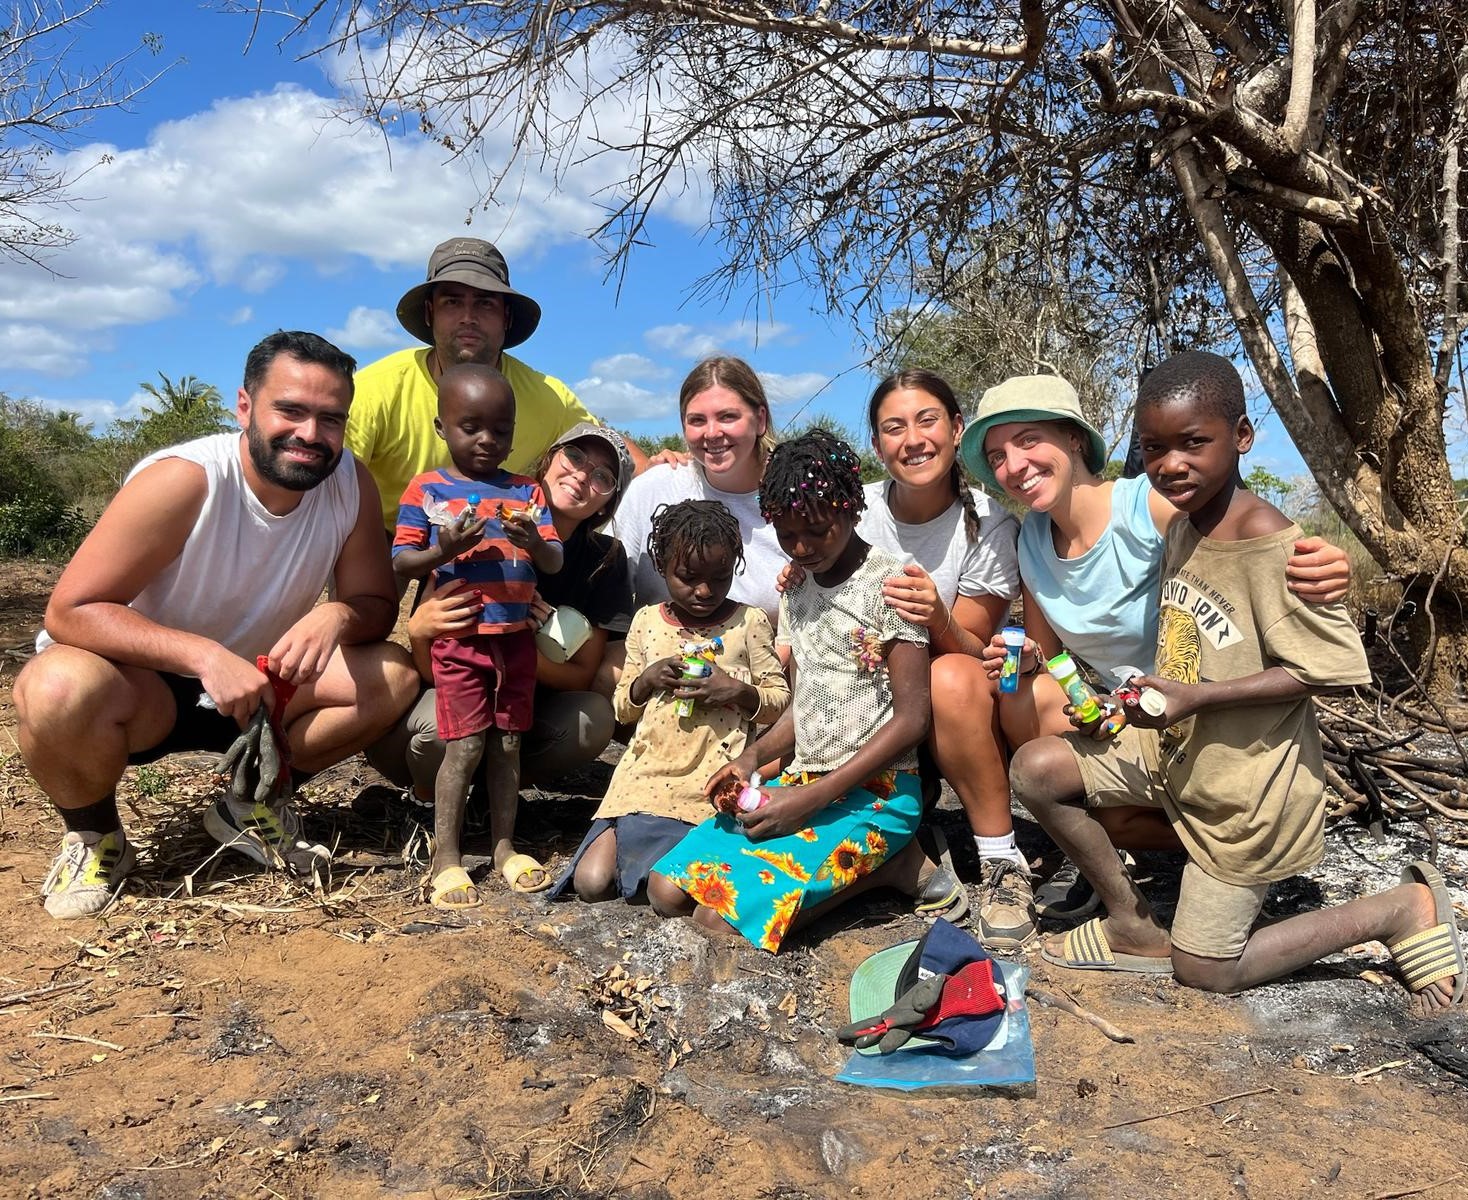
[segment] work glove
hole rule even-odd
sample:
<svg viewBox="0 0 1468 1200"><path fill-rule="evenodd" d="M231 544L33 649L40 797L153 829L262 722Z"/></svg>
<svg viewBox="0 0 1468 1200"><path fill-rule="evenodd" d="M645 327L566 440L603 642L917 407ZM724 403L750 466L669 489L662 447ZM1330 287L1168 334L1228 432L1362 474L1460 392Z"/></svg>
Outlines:
<svg viewBox="0 0 1468 1200"><path fill-rule="evenodd" d="M903 1046L915 1032L930 1025L927 1014L938 1009L944 987L952 977L945 974L935 974L913 986L878 1017L851 1023L838 1030L836 1038L844 1044L853 1044L860 1050L876 1045L880 1054L889 1054Z"/></svg>

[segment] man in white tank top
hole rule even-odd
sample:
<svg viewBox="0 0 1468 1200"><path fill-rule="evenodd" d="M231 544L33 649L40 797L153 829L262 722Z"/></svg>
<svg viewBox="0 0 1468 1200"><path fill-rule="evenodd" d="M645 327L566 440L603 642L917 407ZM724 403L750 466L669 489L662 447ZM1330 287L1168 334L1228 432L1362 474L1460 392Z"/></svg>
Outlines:
<svg viewBox="0 0 1468 1200"><path fill-rule="evenodd" d="M48 604L38 652L14 684L21 750L28 769L61 814L68 832L43 889L49 913L62 918L92 915L105 907L136 860L118 818L114 789L126 766L183 749L224 749L274 691L271 678L256 667L256 656L268 656L270 675L297 690L281 715L294 766L309 774L344 759L389 729L416 696L418 679L405 650L386 641L397 615L397 593L381 531L378 497L370 473L343 450L343 432L352 396L353 359L313 333L277 332L251 350L236 405L242 432L214 435L165 450L139 463L64 571ZM301 825L292 805L239 802L225 795L205 813L205 826L217 840L267 865L278 864L297 848ZM331 600L315 603L329 583Z"/></svg>

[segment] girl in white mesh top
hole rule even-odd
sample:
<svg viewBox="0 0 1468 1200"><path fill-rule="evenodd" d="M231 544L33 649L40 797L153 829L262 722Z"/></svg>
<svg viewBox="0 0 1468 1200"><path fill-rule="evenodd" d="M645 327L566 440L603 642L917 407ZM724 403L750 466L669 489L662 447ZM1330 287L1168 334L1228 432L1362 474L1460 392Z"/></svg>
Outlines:
<svg viewBox="0 0 1468 1200"><path fill-rule="evenodd" d="M690 914L707 929L731 926L758 947L776 952L791 929L876 883L916 895L943 869L925 856L914 838L922 808L915 750L929 724L927 632L883 602L882 582L901 568L897 560L865 543L854 531L864 502L856 453L828 432L816 430L774 449L760 487L761 512L775 529L782 547L806 574L781 597L778 641L791 648L794 704L759 740L710 778L705 789L718 811L655 864L647 894L662 915ZM759 765L782 773L764 788L759 808L738 808L734 797Z"/></svg>

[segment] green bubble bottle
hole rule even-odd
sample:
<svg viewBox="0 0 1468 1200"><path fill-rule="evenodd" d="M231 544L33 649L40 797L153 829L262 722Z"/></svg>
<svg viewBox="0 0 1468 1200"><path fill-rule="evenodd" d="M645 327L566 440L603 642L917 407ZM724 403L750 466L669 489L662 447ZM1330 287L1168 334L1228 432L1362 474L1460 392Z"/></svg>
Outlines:
<svg viewBox="0 0 1468 1200"><path fill-rule="evenodd" d="M1065 693L1077 718L1085 724L1100 719L1103 714L1095 692L1080 675L1070 655L1063 650L1045 664L1049 673Z"/></svg>

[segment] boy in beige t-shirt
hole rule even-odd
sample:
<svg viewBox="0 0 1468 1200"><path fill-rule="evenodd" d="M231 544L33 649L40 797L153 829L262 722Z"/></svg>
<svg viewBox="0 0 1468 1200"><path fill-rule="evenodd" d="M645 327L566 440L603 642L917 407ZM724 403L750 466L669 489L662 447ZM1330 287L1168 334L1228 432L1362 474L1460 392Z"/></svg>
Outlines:
<svg viewBox="0 0 1468 1200"><path fill-rule="evenodd" d="M1229 993L1277 978L1349 945L1376 938L1388 944L1420 1013L1461 1003L1467 976L1450 898L1440 874L1427 863L1413 863L1391 891L1253 929L1271 883L1315 866L1324 854L1323 760L1310 694L1370 680L1363 649L1343 605L1306 606L1285 588L1284 565L1301 530L1238 482L1238 460L1254 440L1239 376L1227 359L1198 351L1171 357L1146 378L1139 392L1136 415L1148 477L1160 493L1189 516L1167 534L1155 675L1137 680L1166 699L1164 712L1152 717L1132 698L1123 703L1129 723L1107 742L1077 734L1039 739L1020 748L1010 769L1014 793L1097 890L1109 913L1045 943L1043 958L1070 968L1173 973L1181 984ZM1092 809L1148 803L1164 810L1189 856L1172 930L1164 930L1119 861Z"/></svg>

